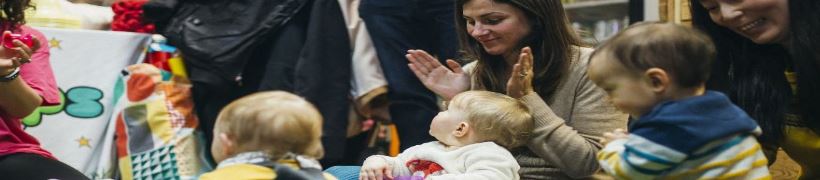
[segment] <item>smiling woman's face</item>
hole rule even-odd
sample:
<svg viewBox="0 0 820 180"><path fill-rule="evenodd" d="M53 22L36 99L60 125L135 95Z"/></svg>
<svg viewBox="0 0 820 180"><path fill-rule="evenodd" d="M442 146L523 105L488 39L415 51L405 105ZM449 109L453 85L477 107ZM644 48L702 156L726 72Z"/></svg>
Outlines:
<svg viewBox="0 0 820 180"><path fill-rule="evenodd" d="M503 55L514 52L521 40L529 34L531 30L528 19L523 11L509 4L497 3L491 0L472 0L463 5L463 16L466 23L466 30L469 35L482 45L485 51L492 55Z"/></svg>
<svg viewBox="0 0 820 180"><path fill-rule="evenodd" d="M700 4L708 11L711 18L716 24L727 28L749 39L758 44L785 44L789 38L790 24L789 17L788 0L700 0Z"/></svg>

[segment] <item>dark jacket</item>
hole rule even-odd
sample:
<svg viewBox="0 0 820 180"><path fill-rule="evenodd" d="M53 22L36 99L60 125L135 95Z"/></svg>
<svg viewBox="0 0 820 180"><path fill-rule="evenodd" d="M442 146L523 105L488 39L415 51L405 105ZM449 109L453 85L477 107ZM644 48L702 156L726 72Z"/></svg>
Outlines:
<svg viewBox="0 0 820 180"><path fill-rule="evenodd" d="M343 151L347 124L351 71L351 49L344 20L338 2L334 0L182 0L178 2L171 0L155 0L144 7L147 19L156 22L159 32L167 37L170 44L178 47L182 53L192 81L218 87L239 86L258 91L271 90L285 90L304 97L318 108L324 118L323 143L327 151L325 157L330 159L341 158Z"/></svg>

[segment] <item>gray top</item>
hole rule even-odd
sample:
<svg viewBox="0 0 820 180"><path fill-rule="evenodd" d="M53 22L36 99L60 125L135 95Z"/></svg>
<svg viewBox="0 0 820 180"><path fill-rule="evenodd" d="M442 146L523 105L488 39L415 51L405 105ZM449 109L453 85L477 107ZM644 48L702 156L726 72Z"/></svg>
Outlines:
<svg viewBox="0 0 820 180"><path fill-rule="evenodd" d="M521 167L519 173L522 179L611 179L599 170L599 166L596 156L602 146L599 142L603 133L612 131L617 128L626 129L628 116L615 108L607 99L607 94L588 79L587 67L593 48L576 48L570 67L569 74L564 76L552 99L546 100L536 93L529 94L520 99L528 106L535 120L535 127L531 139L526 148L517 149L512 152ZM472 62L464 67L465 72L472 75L476 62ZM471 89L480 90L473 81Z"/></svg>

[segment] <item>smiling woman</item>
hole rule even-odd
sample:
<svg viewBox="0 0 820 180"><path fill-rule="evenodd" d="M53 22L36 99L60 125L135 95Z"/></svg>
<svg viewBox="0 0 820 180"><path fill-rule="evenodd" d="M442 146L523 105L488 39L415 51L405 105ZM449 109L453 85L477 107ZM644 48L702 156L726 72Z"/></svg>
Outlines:
<svg viewBox="0 0 820 180"><path fill-rule="evenodd" d="M462 68L455 60L447 60L447 66L443 66L436 58L421 50L410 50L406 56L410 62L409 66L426 87L446 100L466 90L485 90L502 93L521 100L526 104L535 120L534 130L526 148L511 149L521 167L521 179L574 179L600 175L596 155L602 146L599 142L603 133L619 128L625 128L627 117L606 101L606 94L587 78L586 69L592 49L584 47L570 26L561 3L555 0L458 0L456 6L456 28L463 60L474 61Z"/></svg>
<svg viewBox="0 0 820 180"><path fill-rule="evenodd" d="M530 25L523 11L518 10L511 5L505 4L495 3L491 1L472 1L464 5L464 18L466 25L468 34L480 43L486 52L491 55L502 55L502 57L514 57L507 59L517 60L515 52L519 42L526 36L530 34ZM515 64L514 60L513 62L507 64Z"/></svg>
<svg viewBox="0 0 820 180"><path fill-rule="evenodd" d="M787 1L781 0L750 0L743 3L727 3L726 1L710 0L701 0L701 4L707 11L711 19L718 25L725 27L742 36L759 44L771 44L769 43L784 44L788 42L789 20Z"/></svg>
<svg viewBox="0 0 820 180"><path fill-rule="evenodd" d="M820 0L690 0L694 26L706 32L714 41L717 47L718 57L713 67L712 77L706 88L721 90L732 97L733 102L740 106L760 124L763 130L762 144L766 147L769 163L774 162L776 149L781 148L803 167L803 179L820 179L820 159L816 158L820 150L820 113L817 109L820 105L820 53L820 20Z"/></svg>
<svg viewBox="0 0 820 180"><path fill-rule="evenodd" d="M499 92L505 92L507 75L512 72L513 67L518 60L518 56L522 47L529 45L533 52L533 87L536 91L549 99L558 84L559 79L566 75L572 58L582 45L577 35L570 26L562 5L558 2L520 1L466 0L460 0L456 9L464 16L464 21L457 21L457 31L461 47L466 53L465 59L477 61L475 67L477 76L473 76L477 86Z"/></svg>

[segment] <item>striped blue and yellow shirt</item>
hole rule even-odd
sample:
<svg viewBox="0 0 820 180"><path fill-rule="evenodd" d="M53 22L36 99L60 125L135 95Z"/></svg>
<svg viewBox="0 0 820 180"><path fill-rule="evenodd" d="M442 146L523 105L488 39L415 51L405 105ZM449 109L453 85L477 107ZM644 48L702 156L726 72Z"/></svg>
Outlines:
<svg viewBox="0 0 820 180"><path fill-rule="evenodd" d="M625 139L616 140L608 144L598 153L598 159L603 169L618 179L771 179L767 165L767 160L755 138L761 131L757 124L744 112L731 103L727 97L719 92L708 91L703 95L659 104L650 112L640 117L634 124L630 125L630 135Z"/></svg>

